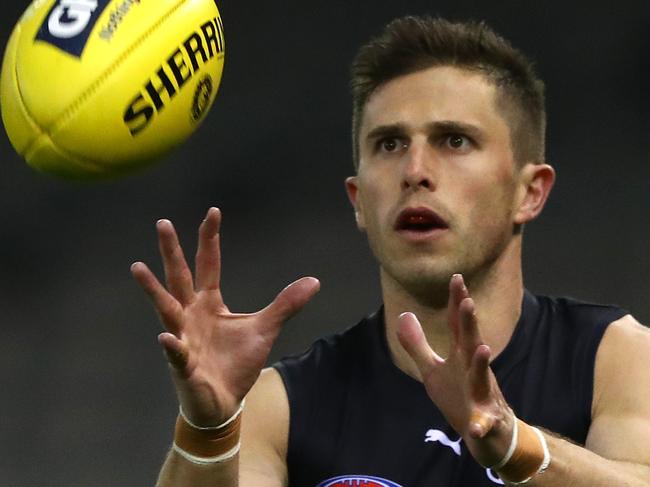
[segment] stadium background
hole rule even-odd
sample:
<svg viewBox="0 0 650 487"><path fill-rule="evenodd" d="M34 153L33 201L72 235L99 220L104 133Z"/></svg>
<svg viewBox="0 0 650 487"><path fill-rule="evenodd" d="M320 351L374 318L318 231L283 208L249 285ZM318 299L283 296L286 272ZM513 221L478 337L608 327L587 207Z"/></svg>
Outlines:
<svg viewBox="0 0 650 487"><path fill-rule="evenodd" d="M619 304L633 311L640 320L650 324L650 261L648 95L649 9L646 1L597 2L441 1L318 1L242 2L223 0L219 4L224 20L227 44L225 74L217 101L201 130L160 165L119 182L89 185L60 181L31 171L12 150L4 132L0 137L0 475L1 486L136 487L152 485L171 438L176 402L155 337L160 327L148 301L129 276L129 263L140 258L160 270L153 223L162 216L173 219L190 254L196 242L195 229L210 204L223 208L223 288L228 305L235 311L252 311L266 304L286 283L302 275L314 275L322 280L322 291L303 313L286 325L271 358L302 349L316 336L347 327L379 304L376 266L354 224L341 181L350 173L348 67L357 46L395 15L424 12L458 18L484 19L534 59L547 85L549 117L548 157L560 176L544 215L526 229L525 276L530 290ZM27 1L3 1L0 37L3 46Z"/></svg>

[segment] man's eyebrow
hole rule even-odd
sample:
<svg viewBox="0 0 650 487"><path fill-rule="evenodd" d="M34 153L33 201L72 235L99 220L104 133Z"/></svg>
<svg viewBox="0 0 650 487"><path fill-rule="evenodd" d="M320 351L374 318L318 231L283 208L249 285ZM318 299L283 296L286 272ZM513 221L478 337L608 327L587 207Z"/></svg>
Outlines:
<svg viewBox="0 0 650 487"><path fill-rule="evenodd" d="M443 134L446 133L456 133L465 134L474 138L479 139L483 137L483 130L477 126L473 124L451 120L438 121L427 123L427 131L431 133ZM378 126L369 131L365 138L371 140L384 137L405 135L408 131L406 125L402 123L395 123Z"/></svg>
<svg viewBox="0 0 650 487"><path fill-rule="evenodd" d="M404 124L400 123L393 124L381 125L370 130L366 136L366 140L371 140L384 137L391 136L397 136L402 135L406 133L406 128Z"/></svg>
<svg viewBox="0 0 650 487"><path fill-rule="evenodd" d="M427 125L429 132L444 133L454 133L465 134L477 139L482 138L484 131L479 127L475 125L463 122L448 120L432 122Z"/></svg>

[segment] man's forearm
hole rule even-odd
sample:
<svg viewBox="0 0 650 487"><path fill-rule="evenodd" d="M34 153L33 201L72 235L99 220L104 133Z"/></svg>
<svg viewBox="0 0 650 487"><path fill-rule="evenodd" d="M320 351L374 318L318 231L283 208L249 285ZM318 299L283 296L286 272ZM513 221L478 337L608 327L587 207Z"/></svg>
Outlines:
<svg viewBox="0 0 650 487"><path fill-rule="evenodd" d="M204 465L195 464L183 458L179 454L172 450L168 455L160 473L156 487L238 487L238 463L239 455L235 455L232 459L222 462Z"/></svg>
<svg viewBox="0 0 650 487"><path fill-rule="evenodd" d="M548 469L543 473L536 476L526 485L533 487L650 487L650 466L606 459L589 450L545 433L552 459Z"/></svg>

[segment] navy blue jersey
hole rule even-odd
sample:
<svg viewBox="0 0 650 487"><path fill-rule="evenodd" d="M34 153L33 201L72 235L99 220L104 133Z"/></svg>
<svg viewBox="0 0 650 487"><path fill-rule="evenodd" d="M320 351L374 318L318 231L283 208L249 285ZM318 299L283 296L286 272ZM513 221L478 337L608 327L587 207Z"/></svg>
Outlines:
<svg viewBox="0 0 650 487"><path fill-rule="evenodd" d="M305 353L286 358L274 365L283 378L290 404L290 422L287 461L290 487L396 487L477 487L503 484L495 474L475 462L460 439L427 395L423 385L398 369L391 361L386 341L383 314L382 309L344 332L317 341ZM565 298L549 298L525 292L521 315L508 345L491 365L506 399L518 417L530 424L540 426L570 439L579 444L584 444L591 421L595 357L598 346L609 323L625 315L625 311L617 307L589 304Z"/></svg>

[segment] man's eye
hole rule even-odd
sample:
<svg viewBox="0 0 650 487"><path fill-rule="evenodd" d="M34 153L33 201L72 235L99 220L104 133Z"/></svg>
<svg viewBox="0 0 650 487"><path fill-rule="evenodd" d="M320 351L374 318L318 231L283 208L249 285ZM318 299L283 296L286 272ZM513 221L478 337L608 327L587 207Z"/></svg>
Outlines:
<svg viewBox="0 0 650 487"><path fill-rule="evenodd" d="M448 147L455 150L468 150L471 146L471 141L466 136L457 134L451 134L446 137L445 143Z"/></svg>
<svg viewBox="0 0 650 487"><path fill-rule="evenodd" d="M405 143L399 138L391 137L393 138L386 138L379 141L379 149L385 152L394 152L404 147L405 147Z"/></svg>

